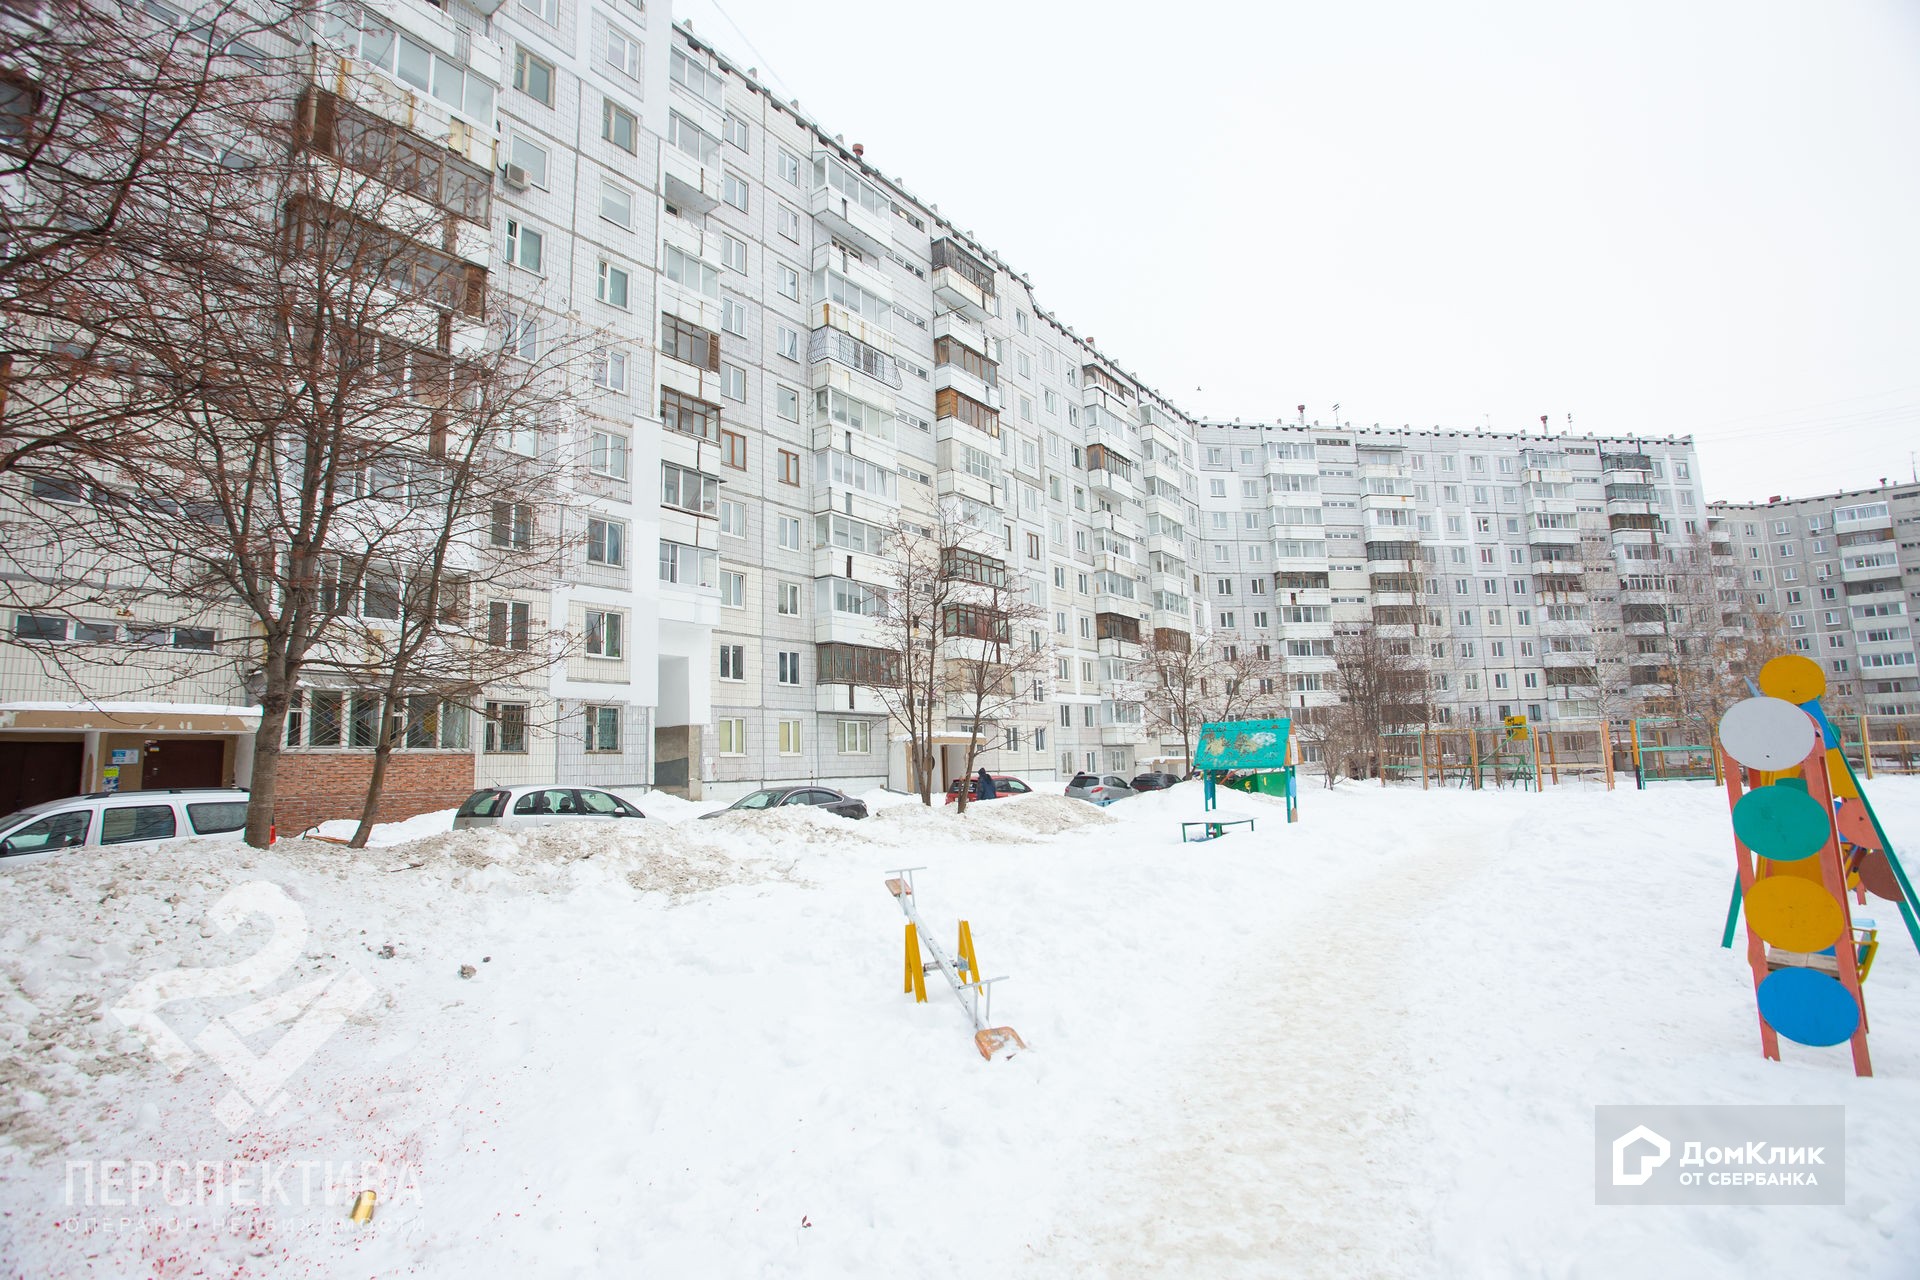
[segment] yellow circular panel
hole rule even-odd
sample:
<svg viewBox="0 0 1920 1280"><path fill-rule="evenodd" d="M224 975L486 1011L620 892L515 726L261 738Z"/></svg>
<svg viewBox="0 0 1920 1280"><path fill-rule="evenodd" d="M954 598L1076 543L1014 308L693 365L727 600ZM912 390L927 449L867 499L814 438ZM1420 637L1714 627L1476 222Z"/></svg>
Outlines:
<svg viewBox="0 0 1920 1280"><path fill-rule="evenodd" d="M1776 657L1765 663L1759 674L1758 683L1763 695L1799 704L1821 697L1826 690L1826 680L1818 663L1802 655L1789 654Z"/></svg>
<svg viewBox="0 0 1920 1280"><path fill-rule="evenodd" d="M1749 928L1767 943L1783 950L1806 953L1816 952L1836 943L1845 927L1843 907L1822 886L1798 877L1774 875L1757 881L1746 898L1745 909Z"/></svg>

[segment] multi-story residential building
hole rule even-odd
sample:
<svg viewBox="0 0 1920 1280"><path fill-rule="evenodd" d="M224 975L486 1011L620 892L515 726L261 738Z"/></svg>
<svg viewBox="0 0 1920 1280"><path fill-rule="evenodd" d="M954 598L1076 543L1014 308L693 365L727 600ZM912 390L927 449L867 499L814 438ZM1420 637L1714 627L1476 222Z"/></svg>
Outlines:
<svg viewBox="0 0 1920 1280"><path fill-rule="evenodd" d="M1724 535L1743 608L1774 613L1793 649L1819 661L1827 671L1831 707L1874 715L1920 715L1920 679L1912 621L1920 606L1920 485L1911 482L1799 499L1771 498L1760 504L1714 503L1712 513Z"/></svg>
<svg viewBox="0 0 1920 1280"><path fill-rule="evenodd" d="M287 32L333 112L418 138L486 192L461 215L488 235L458 241L507 302L506 342L532 353L564 331L597 334L589 398L504 445L566 464L550 512L495 512L495 544L543 518L573 550L553 586L484 601L505 644L546 622L584 640L548 676L490 690L471 710L472 731L404 744L420 780L395 811L447 803L476 783L553 779L659 786L722 797L767 782L812 779L849 787L907 783L907 755L870 680L885 658L876 622L887 529L952 509L996 549L984 571L1017 579L1046 616L1054 668L1022 712L999 723L986 762L1037 781L1134 766L1178 751L1147 731L1139 669L1149 649L1213 629L1282 658L1297 704L1324 702L1338 629L1370 621L1405 637L1431 669L1441 717L1579 718L1636 692L1600 675L1610 661L1644 694L1658 691L1653 662L1614 661L1675 628L1668 602L1675 551L1708 533L1690 441L1197 422L1040 303L1027 277L799 109L653 5L627 0L331 0L312 32ZM0 663L0 744L76 743L59 787L99 786L117 721L37 663ZM246 672L209 663L177 694L205 707L112 711L143 744L230 737L204 781L246 780ZM316 778L346 792L368 742L315 727L310 714L288 736L306 762L281 784L303 811L351 812L346 795L300 795ZM966 738L953 724L935 737L939 785L956 771ZM40 725L28 708L54 704L65 719Z"/></svg>
<svg viewBox="0 0 1920 1280"><path fill-rule="evenodd" d="M1435 716L1440 722L1487 723L1517 714L1537 723L1591 718L1660 697L1664 685L1662 651L1671 635L1688 626L1720 626L1721 601L1704 567L1709 527L1695 453L1689 437L1646 438L1206 422L1198 428L1204 566L1195 569L1214 628L1244 644L1271 645L1284 662L1295 705L1308 708L1329 701L1338 634L1367 623L1379 627L1429 672ZM1683 575L1696 581L1700 617L1676 616L1688 604Z"/></svg>

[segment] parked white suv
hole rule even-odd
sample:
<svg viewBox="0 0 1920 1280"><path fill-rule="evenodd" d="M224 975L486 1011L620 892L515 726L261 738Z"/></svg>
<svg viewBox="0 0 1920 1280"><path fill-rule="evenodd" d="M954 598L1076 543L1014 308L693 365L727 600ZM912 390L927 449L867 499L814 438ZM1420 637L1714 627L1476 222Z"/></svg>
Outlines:
<svg viewBox="0 0 1920 1280"><path fill-rule="evenodd" d="M0 819L0 869L37 861L61 849L205 838L238 843L243 837L249 794L245 789L168 789L90 794L34 805Z"/></svg>

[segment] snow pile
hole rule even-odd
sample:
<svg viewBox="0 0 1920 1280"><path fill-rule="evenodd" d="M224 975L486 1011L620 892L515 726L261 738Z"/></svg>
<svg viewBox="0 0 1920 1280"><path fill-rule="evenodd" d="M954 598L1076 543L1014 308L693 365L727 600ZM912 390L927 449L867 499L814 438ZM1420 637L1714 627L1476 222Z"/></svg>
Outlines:
<svg viewBox="0 0 1920 1280"><path fill-rule="evenodd" d="M456 810L450 808L422 814L394 823L377 823L369 834L368 847L384 847L399 844L450 831ZM359 825L357 819L337 819L323 822L312 829L310 834L332 840L350 840Z"/></svg>

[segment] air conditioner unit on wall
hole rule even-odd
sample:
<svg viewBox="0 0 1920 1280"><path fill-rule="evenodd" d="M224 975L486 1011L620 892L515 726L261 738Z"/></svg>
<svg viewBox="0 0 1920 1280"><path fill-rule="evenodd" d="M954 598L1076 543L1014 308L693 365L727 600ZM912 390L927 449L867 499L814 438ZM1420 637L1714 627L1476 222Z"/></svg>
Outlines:
<svg viewBox="0 0 1920 1280"><path fill-rule="evenodd" d="M524 167L513 164L507 164L502 167L503 180L506 186L515 190L525 190L528 186L528 174Z"/></svg>

